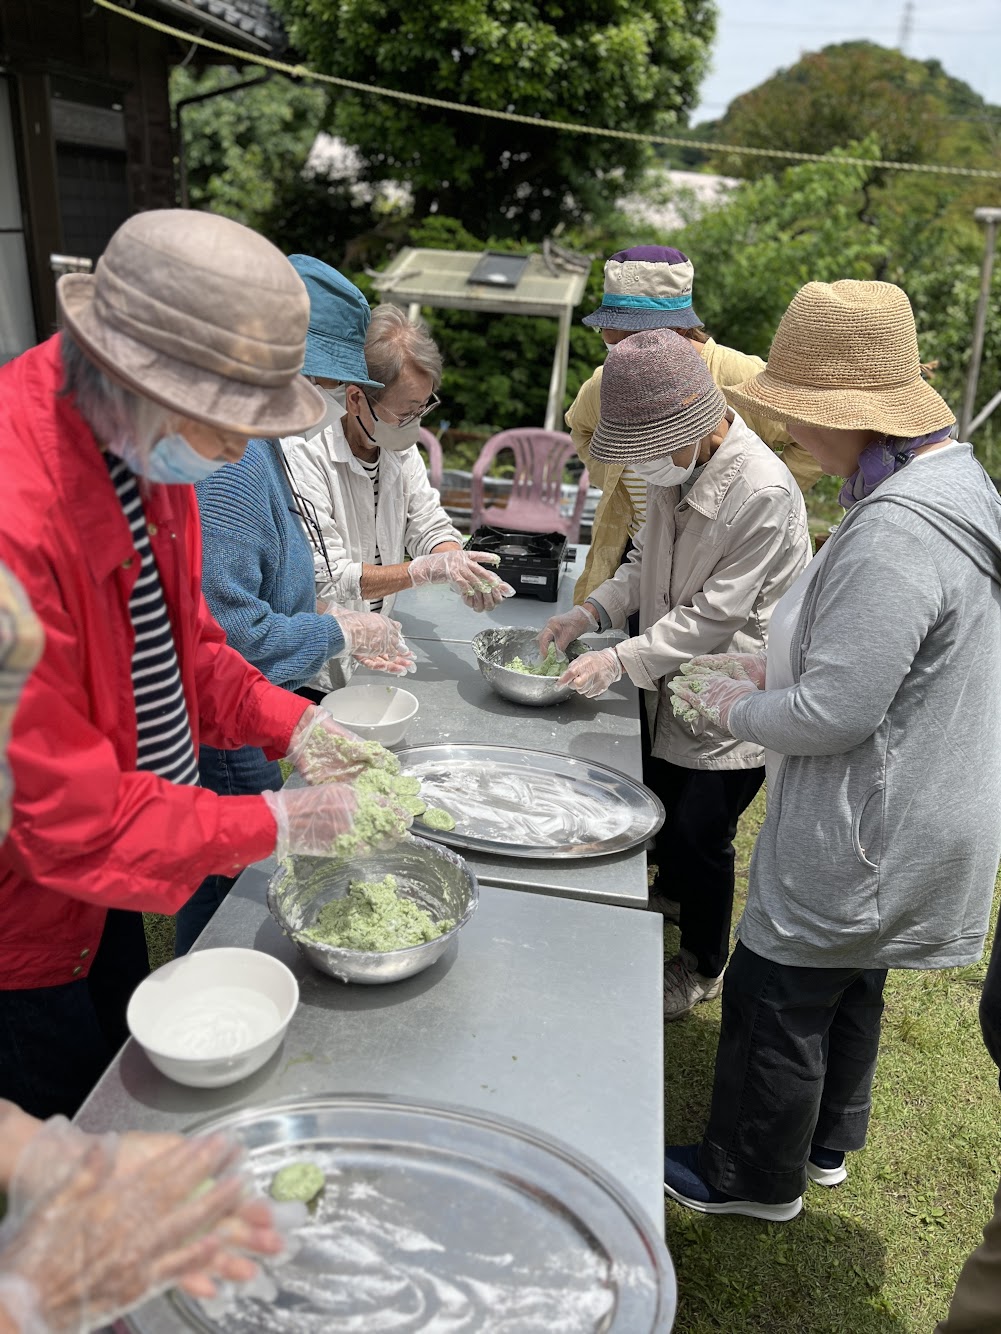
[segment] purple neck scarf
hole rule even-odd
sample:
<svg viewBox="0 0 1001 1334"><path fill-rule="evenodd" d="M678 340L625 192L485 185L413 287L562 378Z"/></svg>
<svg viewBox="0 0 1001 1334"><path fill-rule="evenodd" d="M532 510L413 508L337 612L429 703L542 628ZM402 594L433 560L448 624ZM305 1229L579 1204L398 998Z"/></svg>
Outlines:
<svg viewBox="0 0 1001 1334"><path fill-rule="evenodd" d="M869 495L884 481L911 461L916 450L926 445L939 442L948 438L952 430L951 426L927 435L905 439L890 437L874 442L863 450L859 458L859 467L845 482L839 494L839 501L846 510Z"/></svg>

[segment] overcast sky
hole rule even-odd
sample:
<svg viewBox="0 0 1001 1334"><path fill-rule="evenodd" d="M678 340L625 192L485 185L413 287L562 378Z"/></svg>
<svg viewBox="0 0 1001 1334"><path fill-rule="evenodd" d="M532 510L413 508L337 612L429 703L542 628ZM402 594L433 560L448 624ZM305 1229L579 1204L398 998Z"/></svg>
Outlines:
<svg viewBox="0 0 1001 1334"><path fill-rule="evenodd" d="M849 40L867 39L889 46L898 45L905 0L728 0L718 0L719 18L711 71L702 86L702 99L692 118L692 123L719 117L733 97L758 85L776 70L794 64L802 53ZM905 53L918 59L938 58L948 73L967 82L988 101L1001 105L1001 0L914 0L911 32Z"/></svg>

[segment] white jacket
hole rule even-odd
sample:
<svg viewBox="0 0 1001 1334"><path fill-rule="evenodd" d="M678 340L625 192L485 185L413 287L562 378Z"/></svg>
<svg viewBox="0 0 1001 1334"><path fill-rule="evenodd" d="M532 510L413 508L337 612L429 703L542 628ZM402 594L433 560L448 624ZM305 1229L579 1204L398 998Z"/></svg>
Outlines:
<svg viewBox="0 0 1001 1334"><path fill-rule="evenodd" d="M427 478L424 464L416 446L401 453L381 450L379 474L379 504L376 512L371 481L350 448L343 431L342 417L308 438L291 435L280 442L301 495L314 506L326 549L332 577L319 553L313 552L317 596L351 610L368 611L369 605L361 593L362 567L374 563L377 549L382 565L400 564L407 556L426 555L443 542L463 543ZM337 670L348 663L330 662L310 685L326 691L343 682ZM382 613L389 615L396 595L389 595L383 600Z"/></svg>

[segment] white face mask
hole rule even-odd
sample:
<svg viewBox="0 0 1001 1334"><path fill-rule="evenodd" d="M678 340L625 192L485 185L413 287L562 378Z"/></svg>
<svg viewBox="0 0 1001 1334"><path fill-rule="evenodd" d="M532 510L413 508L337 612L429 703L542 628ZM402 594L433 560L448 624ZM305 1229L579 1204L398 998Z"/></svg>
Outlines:
<svg viewBox="0 0 1001 1334"><path fill-rule="evenodd" d="M671 455L652 460L630 464L631 470L650 484L667 488L681 485L689 479L698 463L699 450L695 449L690 465L684 468L672 462Z"/></svg>
<svg viewBox="0 0 1001 1334"><path fill-rule="evenodd" d="M403 426L392 424L380 419L369 405L374 419L373 429L367 428L360 415L357 419L368 440L376 447L393 452L403 452L416 444L419 438L420 422L416 421Z"/></svg>
<svg viewBox="0 0 1001 1334"><path fill-rule="evenodd" d="M340 421L347 411L344 385L339 385L333 388L315 385L325 400L325 412L323 417L316 425L309 429L307 439L323 432L327 427Z"/></svg>
<svg viewBox="0 0 1001 1334"><path fill-rule="evenodd" d="M203 480L225 465L228 460L207 458L196 452L182 434L174 433L160 438L146 457L142 456L131 442L124 442L115 447L109 446L129 467L132 472L150 481L168 485L193 484Z"/></svg>

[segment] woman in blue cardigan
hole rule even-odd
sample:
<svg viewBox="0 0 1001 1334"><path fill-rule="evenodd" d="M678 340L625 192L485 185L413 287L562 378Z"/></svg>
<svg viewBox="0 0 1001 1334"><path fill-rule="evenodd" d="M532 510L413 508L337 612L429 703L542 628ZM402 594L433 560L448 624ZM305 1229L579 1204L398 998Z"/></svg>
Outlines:
<svg viewBox="0 0 1001 1334"><path fill-rule="evenodd" d="M315 596L313 545L322 558L323 540L318 525L292 483L278 440L254 439L239 462L219 469L197 486L203 545L203 592L212 613L226 632L228 643L275 684L294 691L313 678L330 658L352 655L367 666L401 674L412 660L402 641L398 624L379 615L318 607ZM310 294L310 320L303 374L313 377L381 387L368 379L363 350L370 310L362 293L334 269L316 259L296 256L294 263ZM200 784L222 795L249 795L282 787L280 768L255 746L226 751L202 745L199 755ZM176 954L186 954L230 889L233 879L215 874L207 878L176 916Z"/></svg>

